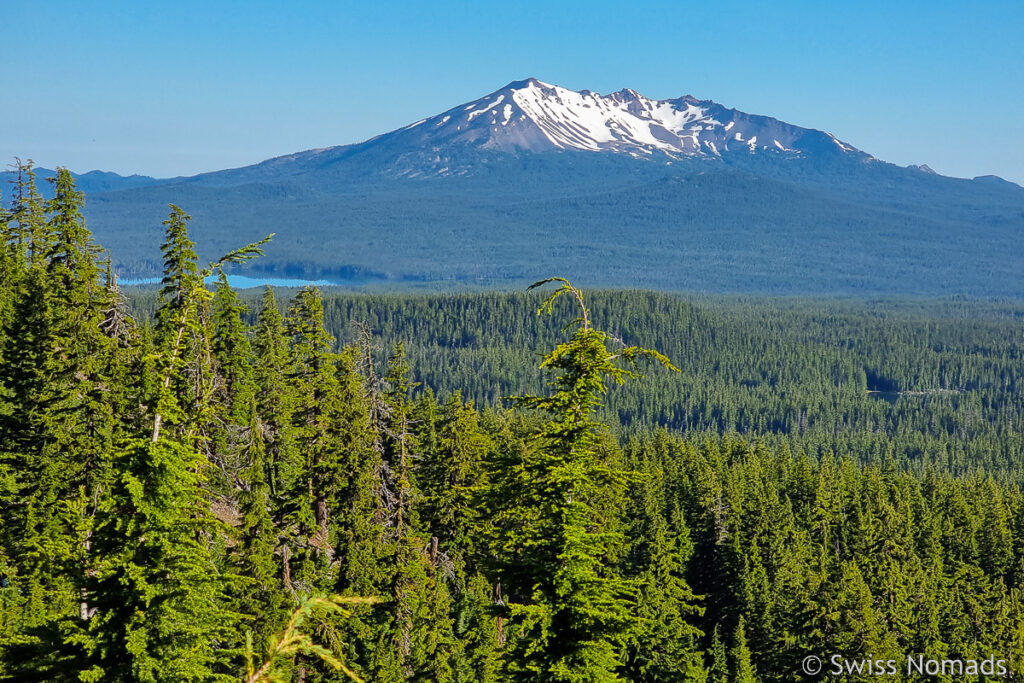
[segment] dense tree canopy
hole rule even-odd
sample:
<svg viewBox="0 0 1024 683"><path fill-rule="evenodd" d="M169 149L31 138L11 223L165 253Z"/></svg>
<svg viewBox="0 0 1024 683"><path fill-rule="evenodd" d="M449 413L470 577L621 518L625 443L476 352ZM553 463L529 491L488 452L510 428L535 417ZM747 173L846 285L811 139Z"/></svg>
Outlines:
<svg viewBox="0 0 1024 683"><path fill-rule="evenodd" d="M158 291L125 299L81 217L83 198L64 169L43 201L28 163L20 164L14 204L0 211L0 681L401 681L472 682L801 680L804 657L840 653L849 659L1005 659L1014 670L1024 665L1024 494L1021 489L1021 314L1015 303L990 303L968 316L960 303L891 302L871 311L854 302L684 302L675 297L639 292L587 294L556 277L553 293L446 297L327 295L308 287L287 298L268 288L260 298L232 291L222 270L260 254L262 241L205 266L196 260L186 212L172 205L162 248L165 275Z"/></svg>

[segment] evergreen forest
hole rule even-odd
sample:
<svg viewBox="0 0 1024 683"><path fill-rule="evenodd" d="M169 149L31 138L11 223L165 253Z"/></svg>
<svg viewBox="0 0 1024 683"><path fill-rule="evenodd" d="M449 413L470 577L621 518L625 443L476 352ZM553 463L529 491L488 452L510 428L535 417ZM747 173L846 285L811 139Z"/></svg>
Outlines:
<svg viewBox="0 0 1024 683"><path fill-rule="evenodd" d="M164 276L156 289L120 289L109 257L84 225L82 195L66 168L45 179L20 161L10 199L0 210L0 681L97 683L407 681L450 683L877 680L869 670L830 671L830 658L903 661L918 654L950 664L937 674L901 674L897 680L994 680L956 664L996 659L1024 672L1024 304L1013 300L878 300L681 296L644 291L583 291L557 276L521 292L450 295L364 294L316 289L235 291L225 273L273 248L271 237L228 251L212 262L198 259L186 211L171 204L159 246ZM806 657L821 656L825 670L807 672Z"/></svg>

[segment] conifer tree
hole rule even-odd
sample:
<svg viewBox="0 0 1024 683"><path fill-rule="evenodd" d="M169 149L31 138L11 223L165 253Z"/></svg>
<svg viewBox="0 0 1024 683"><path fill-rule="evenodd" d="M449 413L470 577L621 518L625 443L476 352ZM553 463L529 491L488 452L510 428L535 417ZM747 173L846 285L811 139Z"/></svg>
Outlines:
<svg viewBox="0 0 1024 683"><path fill-rule="evenodd" d="M730 657L732 661L732 680L736 683L757 683L757 677L755 669L751 661L751 652L747 644L744 619L741 615L737 625L734 640L734 645L730 652Z"/></svg>
<svg viewBox="0 0 1024 683"><path fill-rule="evenodd" d="M255 642L259 649L265 649L272 634L279 630L291 604L283 584L283 572L278 559L279 531L272 517L271 487L268 478L267 450L264 442L262 425L254 414L246 432L248 440L244 452L246 469L241 473L241 488L238 499L240 521L236 563L238 572L248 580L235 587L240 611L252 618L252 628L256 635Z"/></svg>
<svg viewBox="0 0 1024 683"><path fill-rule="evenodd" d="M10 273L10 269L12 265L9 260L14 254L13 233L13 217L9 209L5 206L3 193L0 191L0 260L0 264L3 264L3 268L0 272L0 278L7 278Z"/></svg>
<svg viewBox="0 0 1024 683"><path fill-rule="evenodd" d="M298 466L294 446L292 420L293 393L287 379L289 359L288 343L283 317L278 309L274 291L268 286L264 292L256 323L253 330L252 347L254 355L254 382L258 389L255 399L255 409L262 424L267 458L267 481L270 488L275 520L279 520L282 498L290 488Z"/></svg>
<svg viewBox="0 0 1024 683"><path fill-rule="evenodd" d="M344 430L338 445L346 455L347 480L338 497L338 549L336 553L340 566L336 590L355 595L381 595L385 593L387 583L384 559L389 538L388 502L393 498L383 479L384 465L381 450L381 434L371 423L371 398L367 392L368 381L358 369L360 349L350 346L342 350L338 359L339 404L341 408L340 420ZM359 623L358 614L350 623Z"/></svg>
<svg viewBox="0 0 1024 683"><path fill-rule="evenodd" d="M471 403L464 403L457 391L439 407L429 387L418 402L414 416L421 445L422 456L416 467L416 481L421 493L420 518L432 544L432 571L438 575L447 575L452 595L452 636L458 640L458 647L454 648L452 681L495 681L498 674L497 662L499 650L498 636L491 608L493 588L484 576L481 561L485 550L480 541L480 531L486 523L483 508L487 484L483 466L493 446L492 440L480 424L479 415Z"/></svg>
<svg viewBox="0 0 1024 683"><path fill-rule="evenodd" d="M9 322L15 286L22 273L23 268L13 242L11 213L3 206L2 197L2 192L0 192L0 351L5 346L3 335Z"/></svg>
<svg viewBox="0 0 1024 683"><path fill-rule="evenodd" d="M193 243L188 235L188 221L192 218L180 208L172 204L168 218L163 223L165 227L165 241L161 246L164 268L159 294L159 306L156 313L156 345L167 352L158 354L159 364L155 371L162 384L156 388L157 396L150 397L156 404L152 441L157 442L165 419L176 423L181 436L194 437L207 417L211 406L204 398L212 392L208 324L206 313L209 293L202 284Z"/></svg>
<svg viewBox="0 0 1024 683"><path fill-rule="evenodd" d="M214 327L213 332L212 348L223 383L221 390L222 396L221 401L227 409L227 413L234 422L247 422L256 390L252 373L254 361L247 328L242 318L247 309L230 285L224 272L220 270L212 302Z"/></svg>
<svg viewBox="0 0 1024 683"><path fill-rule="evenodd" d="M500 551L508 558L502 569L502 584L513 591L509 615L518 636L506 655L505 666L510 680L568 682L621 680L617 673L626 641L637 628L635 586L621 575L617 566L624 545L614 504L630 479L629 473L604 458L598 447L599 427L592 416L607 389L606 377L620 384L635 373L617 363L631 365L642 356L650 356L669 367L673 367L662 354L632 346L609 351L610 334L593 329L581 292L564 279L556 278L535 283L534 288L556 280L562 286L544 300L540 310L549 312L559 296L568 295L581 307L575 334L544 357L541 367L558 374L551 380L552 396L519 398L519 403L545 413L549 418L506 482L511 485L499 494Z"/></svg>
<svg viewBox="0 0 1024 683"><path fill-rule="evenodd" d="M114 458L117 476L99 512L92 552L96 560L87 581L90 617L82 632L68 640L86 649L91 665L80 673L81 681L130 680L144 682L228 680L226 652L216 646L237 639L237 615L227 608L227 579L216 564L208 539L224 533L203 495L200 435L188 429L161 430L162 423L174 426L195 424L208 405L182 405L172 383L190 360L182 352L189 339L193 348L206 348L206 328L199 317L199 305L208 295L201 279L225 263L246 260L261 253L260 242L232 252L200 274L192 256L176 257L189 250L182 211L172 206L165 252L168 256L164 305L157 316L163 327L159 347L158 397L151 430L127 441Z"/></svg>
<svg viewBox="0 0 1024 683"><path fill-rule="evenodd" d="M43 485L47 468L40 455L45 432L43 396L47 380L45 370L49 347L49 316L45 294L45 273L40 269L33 269L25 277L12 302L12 312L3 335L3 363L0 367L0 385L4 392L3 409L0 413L0 497L3 512L2 537L3 552L11 566L7 575L16 588L19 599L18 622L36 626L47 617L45 605L52 602L38 583L43 577L34 577L29 565L38 527L49 518Z"/></svg>
<svg viewBox="0 0 1024 683"><path fill-rule="evenodd" d="M54 184L54 197L46 204L50 216L46 226L46 238L44 246L48 270L61 286L72 287L77 282L94 285L98 284L98 270L95 257L97 249L91 242L91 234L86 227L82 213L84 194L77 190L72 176L66 168L58 168L56 177L49 179Z"/></svg>
<svg viewBox="0 0 1024 683"><path fill-rule="evenodd" d="M104 325L111 300L95 261L96 249L81 212L84 200L67 169L60 168L54 181L54 197L48 204L49 213L46 264L49 293L49 354L43 369L48 376L42 399L46 402L45 419L49 442L40 455L54 473L45 479L56 487L48 494L61 508L55 516L65 528L50 532L48 555L61 559L78 593L82 590L92 528L98 504L110 486L110 454L116 430L111 397L116 391L109 381L119 361L114 342ZM84 598L79 605L80 616L85 619L90 609Z"/></svg>
<svg viewBox="0 0 1024 683"><path fill-rule="evenodd" d="M454 607L453 634L459 640L460 648L453 665L453 681L460 683L496 683L501 680L500 660L503 632L493 614L493 599L494 587L484 574L476 573L471 576L457 598Z"/></svg>
<svg viewBox="0 0 1024 683"><path fill-rule="evenodd" d="M294 526L292 566L286 571L290 581L297 581L307 590L326 588L331 581L325 573L333 556L333 540L331 536L331 503L345 482L345 455L338 446L339 385L332 346L335 340L324 329L322 300L318 289L306 288L299 292L290 307L286 325L290 340L290 384L297 401L291 416L296 448L302 457L300 471L293 482L289 498L289 518Z"/></svg>
<svg viewBox="0 0 1024 683"><path fill-rule="evenodd" d="M0 468L12 473L11 522L18 521L8 551L18 558L26 585L26 622L36 624L77 611L84 617L89 607L81 597L89 539L97 504L107 483L114 426L109 378L112 368L112 344L104 329L104 311L109 300L94 260L95 249L81 214L83 199L67 169L60 169L54 180L55 196L46 206L50 219L40 227L36 210L36 194L29 166L29 188L18 189L26 198L21 210L27 225L31 267L16 287L13 314L8 320L0 381L9 391L10 408L5 419L0 419L0 441L8 452Z"/></svg>
<svg viewBox="0 0 1024 683"><path fill-rule="evenodd" d="M719 625L717 623L713 630L711 648L710 647L711 665L708 681L710 683L730 683L729 666L729 658L723 641L720 635Z"/></svg>
<svg viewBox="0 0 1024 683"><path fill-rule="evenodd" d="M1013 561L1013 535L1001 492L990 478L984 485L985 492L979 542L982 567L992 579L1003 579L1007 574Z"/></svg>
<svg viewBox="0 0 1024 683"><path fill-rule="evenodd" d="M228 608L227 586L229 581L215 561L211 539L224 534L223 526L213 515L203 489L204 458L199 450L202 436L190 428L208 408L209 393L186 394L187 400L199 402L183 404L173 382L193 359L185 355L185 348L208 349L207 328L200 318L200 305L209 295L201 280L226 263L243 261L260 254L261 241L230 253L200 273L192 256L177 257L190 249L182 211L172 206L165 252L168 258L164 304L158 314L162 333L155 350L158 356L157 396L151 424L117 450L112 461L116 475L98 513L90 554L93 560L86 582L89 616L67 640L87 652L87 664L79 674L80 681L127 680L143 682L233 680L223 644L238 642L237 615ZM175 429L160 429L165 424Z"/></svg>
<svg viewBox="0 0 1024 683"><path fill-rule="evenodd" d="M870 589L866 584L858 567L853 561L843 562L840 585L833 603L829 606L837 613L840 620L834 637L828 645L852 658L856 655L862 655L865 659L874 657L887 659L899 657L900 652L894 643L886 642L883 627L874 606Z"/></svg>
<svg viewBox="0 0 1024 683"><path fill-rule="evenodd" d="M432 447L424 447L424 454L417 467L417 482L422 494L421 516L425 526L438 541L441 547L448 556L460 581L465 583L467 567L476 545L472 530L479 524L479 512L474 508L484 484L483 467L486 456L491 447L491 441L479 426L478 414L471 403L464 403L457 391L445 403L434 422L425 415L426 410L419 411L416 416L418 431L422 434L425 426L431 424Z"/></svg>
<svg viewBox="0 0 1024 683"><path fill-rule="evenodd" d="M16 175L11 212L11 243L20 261L30 267L41 267L44 263L47 246L45 210L45 203L37 187L34 165L31 159L26 162L16 159L15 168Z"/></svg>
<svg viewBox="0 0 1024 683"><path fill-rule="evenodd" d="M163 435L156 443L143 438L122 449L117 458L119 477L102 510L92 548L98 560L89 584L89 601L93 612L85 632L73 640L84 647L94 663L80 674L83 681L124 680L156 682L212 680L226 671L225 654L215 645L236 639L237 616L228 610L227 579L221 574L204 539L221 532L202 496L197 473L202 458L194 448Z"/></svg>
<svg viewBox="0 0 1024 683"><path fill-rule="evenodd" d="M178 322L186 306L194 304L193 297L200 281L198 264L193 242L188 236L188 223L192 218L179 207L172 204L169 217L163 222L165 229L165 240L161 247L164 271L159 292L161 304L157 316L158 323L165 334L176 333L180 327Z"/></svg>
<svg viewBox="0 0 1024 683"><path fill-rule="evenodd" d="M247 466L243 452L252 442L248 434L253 422L253 411L257 389L254 376L254 360L248 336L248 329L242 319L246 309L228 283L225 273L220 271L211 303L212 315L211 351L217 367L212 391L213 413L208 432L207 452L216 472L220 473L219 489L226 492L232 488L233 482Z"/></svg>
<svg viewBox="0 0 1024 683"><path fill-rule="evenodd" d="M393 497L388 515L391 528L388 563L391 576L387 592L390 616L383 642L379 643L375 665L375 677L383 682L414 680L450 681L453 675L452 662L457 647L452 630L450 593L443 575L437 543L427 539L421 530L417 511L419 494L413 474L413 466L419 450L412 423L412 406L409 396L414 385L408 378L410 371L403 344L399 342L389 359L383 381L384 432L382 436L384 460L392 480L391 490Z"/></svg>
<svg viewBox="0 0 1024 683"><path fill-rule="evenodd" d="M660 471L647 471L638 486L636 520L629 534L635 541L629 555L630 571L636 575L639 588L638 611L641 621L629 647L625 672L629 680L644 681L702 680L706 675L698 644L703 633L691 623L705 611L696 605L697 599L687 584L683 576L691 545L685 520L680 513L674 513L671 526L659 506L659 493L664 477Z"/></svg>

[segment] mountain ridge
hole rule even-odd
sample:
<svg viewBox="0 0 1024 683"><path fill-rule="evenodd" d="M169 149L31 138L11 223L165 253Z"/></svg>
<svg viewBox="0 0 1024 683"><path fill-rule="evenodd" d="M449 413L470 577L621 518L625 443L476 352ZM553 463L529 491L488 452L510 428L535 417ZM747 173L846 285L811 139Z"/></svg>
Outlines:
<svg viewBox="0 0 1024 683"><path fill-rule="evenodd" d="M302 163L326 166L350 156L381 150L395 158L386 172L410 178L465 174L473 171L472 163L459 163L457 156L445 155L462 147L475 147L478 152L537 153L572 150L617 153L659 161L692 158L720 158L726 153L767 153L788 156L815 154L844 154L865 162L875 158L823 131L795 126L768 116L752 114L687 95L672 99L654 100L627 88L604 96L589 90L574 91L531 78L513 82L487 95L394 130L352 144L323 147L274 157L252 165L192 176L196 182L223 182L232 176L256 179L265 171L286 172L289 165ZM572 110L568 116L558 108Z"/></svg>
<svg viewBox="0 0 1024 683"><path fill-rule="evenodd" d="M251 272L365 285L400 288L515 287L558 272L589 286L800 294L878 294L1024 296L1024 188L998 178L958 179L887 163L821 130L805 128L690 97L654 101L628 88L607 95L566 89L529 78L364 142L302 151L237 168L119 188L107 177L108 190L89 194L86 215L100 242L111 248L118 271L132 277L150 277L160 272L159 230L168 202L180 205L195 217L192 230L202 257L211 257L272 231L279 234L265 257L251 266Z"/></svg>
<svg viewBox="0 0 1024 683"><path fill-rule="evenodd" d="M678 160L687 157L721 157L724 152L747 150L797 155L811 151L851 155L864 161L882 161L823 130L794 125L771 116L749 113L687 94L674 98L653 100L627 87L605 95L589 90L573 91L532 77L511 82L494 92L413 123L358 142L302 150L247 165L184 176L160 178L136 174L125 176L109 171L95 170L73 174L86 192L99 192L179 182L205 182L250 170L268 168L278 170L286 164L316 159L328 161L394 140L398 136L418 128L444 127L439 136L434 130L435 148L438 136L443 144L474 142L485 133L479 123L491 118L489 128L503 130L525 118L531 134L514 134L487 140L478 146L482 149L509 152L539 152L567 149L628 153L636 158L651 157L655 150ZM626 127L614 116L607 118L600 139L581 137L574 121L559 129L550 111L538 113L538 92L560 103L568 97L577 97L584 108L611 103L601 114L627 113L637 120ZM637 121L647 126L653 137L641 141L628 133L637 131ZM998 180L1021 188L1017 183L990 174L972 178L987 182ZM904 168L939 175L926 164L911 164ZM411 150L418 146L403 138L400 145ZM786 142L763 132L778 130ZM675 128L666 118L666 113L675 114ZM505 107L512 107L516 101L518 108L505 115ZM522 103L529 102L532 112L522 109ZM40 169L40 176L54 173L48 169ZM425 173L405 173L412 177L430 175ZM475 126L467 125L480 116ZM497 120L500 111L504 120Z"/></svg>

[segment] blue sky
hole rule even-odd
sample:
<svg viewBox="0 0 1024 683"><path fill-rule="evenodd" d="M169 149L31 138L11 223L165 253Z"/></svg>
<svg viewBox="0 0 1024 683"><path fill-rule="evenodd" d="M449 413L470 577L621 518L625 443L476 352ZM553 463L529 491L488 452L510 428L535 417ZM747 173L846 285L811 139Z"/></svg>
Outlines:
<svg viewBox="0 0 1024 683"><path fill-rule="evenodd" d="M41 165L170 176L238 166L305 149L360 141L489 93L510 81L532 76L570 88L607 92L629 87L657 99L689 94L799 125L825 129L871 154L898 164L926 163L945 175L970 176L993 173L1024 184L1024 2L869 1L847 2L513 2L216 2L68 2L8 2L0 25L0 156L6 164L13 156L32 157Z"/></svg>

